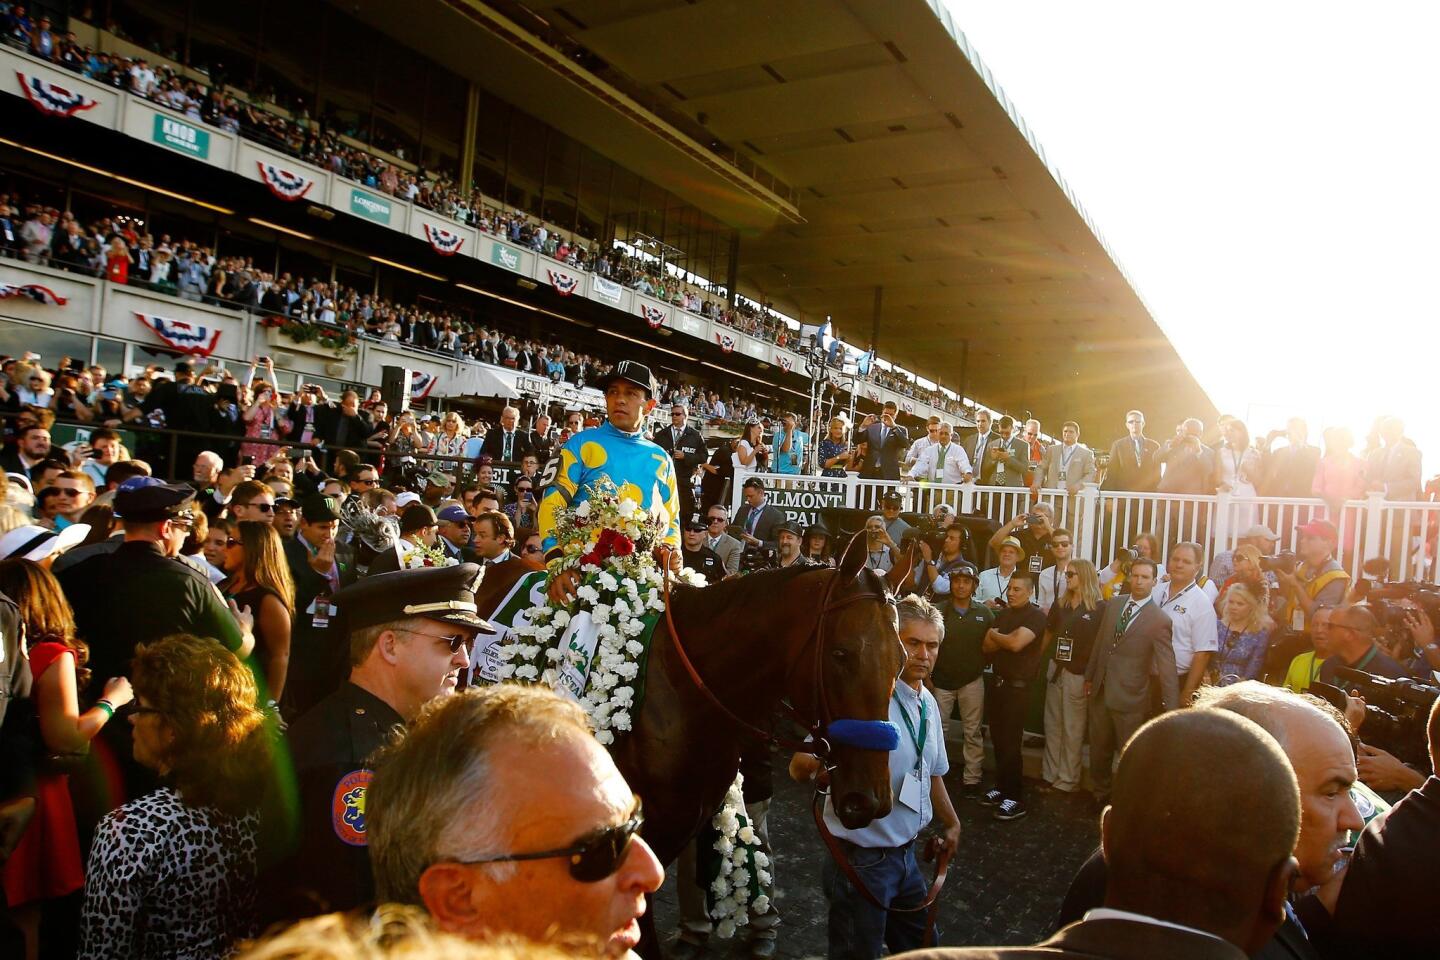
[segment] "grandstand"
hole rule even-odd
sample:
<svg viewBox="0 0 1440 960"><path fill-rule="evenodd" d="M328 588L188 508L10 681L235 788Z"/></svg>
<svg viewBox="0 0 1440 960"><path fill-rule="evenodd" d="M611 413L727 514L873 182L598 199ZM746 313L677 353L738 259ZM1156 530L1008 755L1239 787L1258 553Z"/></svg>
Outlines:
<svg viewBox="0 0 1440 960"><path fill-rule="evenodd" d="M1118 428L1124 408L1142 400L1158 428L1212 408L1015 110L939 3L828 1L804 5L664 2L390 3L182 4L134 0L96 6L95 23L53 9L61 40L46 56L15 43L0 47L0 192L74 212L81 221L120 216L278 276L286 273L452 320L457 331L496 329L605 361L637 354L670 380L740 390L772 409L802 407L809 388L797 325L830 319L847 342L880 358L855 398L862 412L894 399L908 416L966 419L965 397L1000 411ZM75 264L0 260L0 283L46 285L67 302L0 301L0 352L87 356L115 371L142 366L168 351L155 329L203 329L217 360L234 363L271 353L283 378L376 385L383 365L405 365L426 377L429 403L536 393L575 404L583 391L397 340L352 323L347 350L267 324L262 305L186 297L164 285L114 284ZM334 323L307 312L304 324Z"/></svg>

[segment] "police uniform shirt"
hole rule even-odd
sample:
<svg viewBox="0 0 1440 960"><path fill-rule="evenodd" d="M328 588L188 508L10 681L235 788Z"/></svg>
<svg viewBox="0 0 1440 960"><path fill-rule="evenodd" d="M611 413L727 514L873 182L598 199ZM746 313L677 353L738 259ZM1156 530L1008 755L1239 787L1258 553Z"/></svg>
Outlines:
<svg viewBox="0 0 1440 960"><path fill-rule="evenodd" d="M683 562L685 566L703 575L708 583L712 584L720 581L725 576L726 572L717 554L707 546L702 545L699 549L694 551L687 549L682 550Z"/></svg>
<svg viewBox="0 0 1440 960"><path fill-rule="evenodd" d="M1180 592L1170 595L1173 584L1163 583L1156 588L1156 602L1172 620L1172 645L1174 649L1177 674L1187 674L1196 653L1218 651L1218 619L1214 607L1214 583L1208 580L1203 584L1193 583Z"/></svg>
<svg viewBox="0 0 1440 960"><path fill-rule="evenodd" d="M295 722L287 732L299 796L298 815L290 848L294 853L282 863L268 883L284 889L282 913L289 919L333 911L351 910L373 900L374 885L367 845L365 795L373 775L368 762L403 719L392 707L369 692L348 681Z"/></svg>

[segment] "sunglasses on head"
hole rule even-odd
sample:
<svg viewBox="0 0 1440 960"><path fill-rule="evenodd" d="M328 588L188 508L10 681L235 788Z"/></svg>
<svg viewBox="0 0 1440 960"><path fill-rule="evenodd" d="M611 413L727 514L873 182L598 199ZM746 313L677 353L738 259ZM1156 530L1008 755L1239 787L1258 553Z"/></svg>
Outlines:
<svg viewBox="0 0 1440 960"><path fill-rule="evenodd" d="M623 823L603 828L586 835L567 848L528 853L504 855L471 860L459 860L454 862L471 865L549 859L564 857L569 858L569 872L576 881L583 883L597 882L614 874L626 860L635 835L643 828L644 818L638 798L632 815Z"/></svg>

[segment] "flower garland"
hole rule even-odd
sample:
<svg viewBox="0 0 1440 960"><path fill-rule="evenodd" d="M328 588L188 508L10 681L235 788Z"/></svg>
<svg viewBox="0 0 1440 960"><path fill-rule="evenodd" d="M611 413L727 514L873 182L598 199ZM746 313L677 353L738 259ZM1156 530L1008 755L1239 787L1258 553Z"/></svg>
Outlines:
<svg viewBox="0 0 1440 960"><path fill-rule="evenodd" d="M718 835L711 848L719 855L718 872L708 888L709 914L716 923L716 935L723 939L732 937L738 927L747 924L750 915L762 915L768 912L771 903L765 891L771 887L770 859L760 848L759 838L745 813L742 787L743 775L738 773L728 792L724 804L712 819L711 825Z"/></svg>
<svg viewBox="0 0 1440 960"><path fill-rule="evenodd" d="M331 351L338 358L352 356L359 352L355 336L343 329L338 329L316 323L308 323L292 318L270 315L261 320L262 327L275 330L296 344L314 343Z"/></svg>
<svg viewBox="0 0 1440 960"><path fill-rule="evenodd" d="M428 547L421 544L412 544L409 549L404 552L401 558L401 569L413 569L429 567L446 567L456 565L459 561L447 554L438 542L434 547Z"/></svg>

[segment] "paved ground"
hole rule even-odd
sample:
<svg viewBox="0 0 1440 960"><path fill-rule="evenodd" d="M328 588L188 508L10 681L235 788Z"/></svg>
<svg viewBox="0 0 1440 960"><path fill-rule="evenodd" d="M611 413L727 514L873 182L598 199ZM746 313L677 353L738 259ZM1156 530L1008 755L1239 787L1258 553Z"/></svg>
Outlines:
<svg viewBox="0 0 1440 960"><path fill-rule="evenodd" d="M1088 794L1041 793L1027 780L1028 817L1004 824L991 819L989 809L971 800L958 799L958 780L950 786L963 827L960 851L951 866L939 916L943 945L1028 944L1049 935L1053 917L1072 876L1098 840L1098 816ZM785 777L782 765L776 768L777 793L771 811L771 839L776 848L778 899L783 918L776 955L783 958L824 957L826 950L826 905L819 887L820 864L826 855L810 816L808 793ZM655 905L658 928L667 946L675 938L676 910L673 870ZM713 941L708 957L744 957L743 942Z"/></svg>

